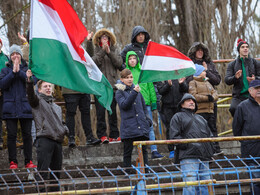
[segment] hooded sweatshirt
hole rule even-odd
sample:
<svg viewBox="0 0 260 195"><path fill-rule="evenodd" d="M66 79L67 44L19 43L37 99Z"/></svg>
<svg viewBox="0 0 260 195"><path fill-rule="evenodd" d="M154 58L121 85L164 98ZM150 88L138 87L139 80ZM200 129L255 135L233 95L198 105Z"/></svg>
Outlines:
<svg viewBox="0 0 260 195"><path fill-rule="evenodd" d="M126 57L126 68L130 70L132 72L133 76L133 83L136 85L138 81L141 70L141 67L139 58L135 52L133 51L128 51ZM144 98L146 106L147 105L152 106L152 110L157 108L156 101L157 101L156 94L153 83L140 83L139 85L141 89L141 93ZM129 56L131 55L135 55L137 59L137 63L135 67L131 67L128 62Z"/></svg>

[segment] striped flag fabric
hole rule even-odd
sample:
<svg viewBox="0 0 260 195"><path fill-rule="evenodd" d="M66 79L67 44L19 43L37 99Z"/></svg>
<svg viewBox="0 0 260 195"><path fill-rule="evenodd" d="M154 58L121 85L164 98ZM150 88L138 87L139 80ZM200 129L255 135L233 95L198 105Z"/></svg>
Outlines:
<svg viewBox="0 0 260 195"><path fill-rule="evenodd" d="M188 76L195 74L195 66L191 59L186 56L180 52L176 49L172 47L160 44L150 41L148 44L146 52L144 58L138 83L142 83L162 81L182 78Z"/></svg>
<svg viewBox="0 0 260 195"><path fill-rule="evenodd" d="M31 7L30 30L30 44L29 67L37 78L45 81L83 93L94 94L98 100L107 110L111 112L110 106L113 98L113 89L108 81L88 54L82 47L81 44L88 34L86 29L78 17L76 13L66 0L31 0Z"/></svg>

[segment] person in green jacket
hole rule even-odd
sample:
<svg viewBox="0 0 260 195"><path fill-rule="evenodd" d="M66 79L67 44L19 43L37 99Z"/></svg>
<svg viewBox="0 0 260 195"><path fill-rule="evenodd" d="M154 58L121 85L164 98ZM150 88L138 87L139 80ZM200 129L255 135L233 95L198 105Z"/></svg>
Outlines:
<svg viewBox="0 0 260 195"><path fill-rule="evenodd" d="M146 106L151 120L153 120L152 113L152 111L157 109L157 103L156 105L157 99L156 94L153 83L140 83L139 85L141 89L140 91L145 101ZM136 86L138 81L141 70L141 66L140 61L137 55L134 51L128 51L126 57L126 69L128 69L132 72L133 78L133 82ZM157 146L155 145L151 145L152 159L158 158L162 158L165 157L161 155L157 150ZM155 135L153 126L151 126L149 134L149 139L151 140L155 140Z"/></svg>
<svg viewBox="0 0 260 195"><path fill-rule="evenodd" d="M2 113L3 101L3 97L1 92L1 88L0 90L0 150L4 149L3 148L2 130ZM3 53L2 48L3 44L1 38L0 40L0 73L2 69L2 68L6 67L5 64L9 60L7 56Z"/></svg>

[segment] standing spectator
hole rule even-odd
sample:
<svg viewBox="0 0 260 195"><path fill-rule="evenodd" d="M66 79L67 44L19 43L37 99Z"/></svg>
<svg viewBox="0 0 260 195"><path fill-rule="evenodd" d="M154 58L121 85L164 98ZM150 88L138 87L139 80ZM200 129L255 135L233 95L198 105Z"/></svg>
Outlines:
<svg viewBox="0 0 260 195"><path fill-rule="evenodd" d="M169 139L170 122L172 118L177 112L177 106L184 94L188 92L188 88L189 88L185 78L182 78L178 80L171 80L159 82L157 84L157 88L160 95L162 96L161 101L162 102L161 111L163 115L164 116L160 118L162 118L166 128L166 139ZM172 145L168 145L168 149L170 153L169 158L173 158L174 156L174 146Z"/></svg>
<svg viewBox="0 0 260 195"><path fill-rule="evenodd" d="M214 113L214 102L216 102L218 98L218 94L217 92L209 82L207 77L206 76L206 72L204 67L200 65L196 64L195 63L196 69L196 71L193 78L195 78L190 82L189 87L189 93L193 95L195 98L198 104L198 109L196 113L202 116L208 123L208 125L214 137L218 137L217 129L216 124L216 119ZM215 142L215 148L214 155L218 155L223 153L224 152L220 150L219 142Z"/></svg>
<svg viewBox="0 0 260 195"><path fill-rule="evenodd" d="M249 98L239 104L236 110L233 121L233 134L236 136L249 136L260 135L259 129L260 125L260 80L254 80L249 83ZM250 156L256 157L260 157L260 144L259 140L246 140L241 142L241 158L250 158ZM248 166L252 166L256 168L251 168L252 178L260 178L260 172L258 163L252 160L253 161L247 161ZM253 194L260 194L260 183L253 183ZM253 169L259 169L256 171Z"/></svg>
<svg viewBox="0 0 260 195"><path fill-rule="evenodd" d="M123 163L124 167L131 167L131 158L133 147L133 141L139 141L148 140L149 136L150 126L152 126L152 122L149 117L148 112L146 108L145 101L140 92L140 87L133 84L133 76L130 70L125 69L120 74L121 78L121 82L115 85L118 89L116 93L116 100L118 103L120 109L121 119L121 136L124 147ZM142 146L144 164L148 164L148 156L146 146ZM127 170L128 174L131 171Z"/></svg>
<svg viewBox="0 0 260 195"><path fill-rule="evenodd" d="M140 92L142 95L145 101L146 107L147 109L151 120L153 120L152 111L157 109L157 100L155 90L153 83L140 83ZM141 70L141 67L139 59L137 55L134 51L128 51L126 57L126 69L128 69L132 72L133 76L133 82L136 86L138 83L138 81ZM161 158L163 157L157 150L157 146L155 145L151 145L152 160L153 159L157 158ZM155 135L153 125L150 127L149 138L151 140L155 140Z"/></svg>
<svg viewBox="0 0 260 195"><path fill-rule="evenodd" d="M14 44L10 48L10 59L5 68L1 69L0 80L0 88L2 89L4 102L3 105L3 117L6 121L8 137L8 143L7 143L9 155L10 169L15 169L19 166L17 165L16 150L16 142L17 136L18 122L19 120L21 128L24 146L25 168L32 168L36 167L32 162L32 140L31 133L32 119L32 115L31 108L28 102L26 95L26 88L25 84L26 80L26 72L28 69L26 62L22 59L23 55L21 50L19 46Z"/></svg>
<svg viewBox="0 0 260 195"><path fill-rule="evenodd" d="M225 79L225 83L228 85L233 85L232 96L232 101L229 110L232 116L234 116L235 112L236 109L239 103L248 98L249 95L248 88L250 82L256 79L260 79L260 64L253 58L252 58L248 55L249 53L249 44L241 39L240 38L237 42L237 50L239 54L239 55L235 61L229 63L227 69Z"/></svg>
<svg viewBox="0 0 260 195"><path fill-rule="evenodd" d="M188 52L188 57L195 63L193 64L198 64L204 66L206 73L206 77L207 77L210 84L215 88L215 86L219 85L221 81L221 77L217 70L216 69L215 65L212 60L209 54L209 50L207 46L205 44L198 42L194 42ZM189 84L190 80L190 79L187 79Z"/></svg>
<svg viewBox="0 0 260 195"><path fill-rule="evenodd" d="M146 31L144 27L140 26L135 26L132 31L131 43L125 46L121 53L122 58L124 63L126 62L126 55L128 51L134 51L138 56L140 60L140 64L142 65L143 60L149 40L150 40L150 36L148 32Z"/></svg>
<svg viewBox="0 0 260 195"><path fill-rule="evenodd" d="M1 92L1 88L0 91L0 150L4 149L3 148L3 144L2 131L3 130L2 127L2 116L3 100L3 96ZM6 62L8 62L9 59L7 55L4 54L2 50L3 44L1 38L0 41L0 73L2 69L3 68L7 66L5 66Z"/></svg>
<svg viewBox="0 0 260 195"><path fill-rule="evenodd" d="M108 80L113 87L115 85L118 78L118 71L121 67L122 63L122 59L117 50L116 45L116 38L114 34L107 29L104 28L99 30L94 34L93 38L93 42L95 46L94 54L92 58L95 63L96 63L98 67ZM114 94L111 106L112 113L109 117L109 125L110 129L109 140L108 140L106 132L105 109L99 103L95 96L95 101L97 121L97 135L103 144L116 141L120 141L119 132L117 125L116 100L115 102ZM88 50L92 50L91 49L88 45ZM115 93L116 89L114 87L114 93Z"/></svg>
<svg viewBox="0 0 260 195"><path fill-rule="evenodd" d="M211 137L211 132L207 124L207 121L201 116L195 113L197 110L197 103L194 97L190 94L185 93L178 105L179 112L174 115L171 121L170 126L170 139L185 139L202 138L206 138ZM209 164L208 160L210 160L213 154L213 147L211 143L207 142L205 143L196 143L180 144L176 145L178 151L175 152L179 154L175 156L180 160L181 170L184 174L183 181L187 182L188 181L206 180L210 179L209 170ZM202 186L196 187L190 186L183 188L183 195L208 194L208 190L207 186Z"/></svg>
<svg viewBox="0 0 260 195"><path fill-rule="evenodd" d="M91 99L89 94L80 93L63 87L62 89L62 93L64 97L66 109L66 124L69 130L69 143L68 143L71 148L75 147L75 117L77 108L78 106L81 113L81 121L84 131L86 138L86 144L89 145L96 145L100 143L101 141L100 139L96 139L93 135L91 127L90 112L90 103Z"/></svg>
<svg viewBox="0 0 260 195"><path fill-rule="evenodd" d="M62 120L62 111L60 107L54 103L54 99L52 95L53 91L53 87L52 84L41 80L37 83L39 93L36 95L34 91L32 79L32 73L30 69L26 73L27 78L26 87L29 102L31 106L36 126L36 137L37 157L38 171L46 171L40 173L43 179L46 180L48 179L48 172L46 172L49 168L53 171L57 170L61 170L62 166L62 144L65 134L68 133L68 129L65 124ZM60 173L58 172L54 174L60 179ZM51 173L50 179L56 179ZM56 188L55 191L59 191L59 188Z"/></svg>

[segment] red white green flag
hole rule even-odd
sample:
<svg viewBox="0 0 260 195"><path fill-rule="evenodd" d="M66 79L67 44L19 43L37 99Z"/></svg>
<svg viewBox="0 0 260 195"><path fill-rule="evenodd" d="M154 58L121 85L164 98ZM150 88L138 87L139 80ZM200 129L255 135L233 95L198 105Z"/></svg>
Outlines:
<svg viewBox="0 0 260 195"><path fill-rule="evenodd" d="M76 13L66 0L31 0L30 43L30 50L29 67L37 78L51 83L84 93L93 94L97 97L99 102L108 110L111 111L110 107L113 96L113 90L110 84L98 68L88 53L80 46L88 34L87 30L79 19Z"/></svg>
<svg viewBox="0 0 260 195"><path fill-rule="evenodd" d="M138 83L142 83L162 81L181 78L195 74L195 66L191 59L186 56L180 52L176 49L172 47L160 44L150 41L148 44L147 49L145 54L139 79Z"/></svg>

